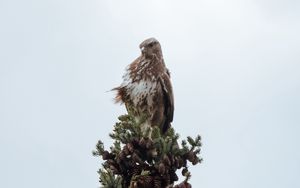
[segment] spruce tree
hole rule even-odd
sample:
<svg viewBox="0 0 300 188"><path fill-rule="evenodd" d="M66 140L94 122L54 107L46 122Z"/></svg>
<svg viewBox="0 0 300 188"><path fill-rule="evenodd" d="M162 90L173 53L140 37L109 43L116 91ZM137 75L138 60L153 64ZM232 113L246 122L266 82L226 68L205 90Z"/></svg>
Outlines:
<svg viewBox="0 0 300 188"><path fill-rule="evenodd" d="M188 182L191 176L187 165L190 163L194 165L201 163L202 159L200 156L201 142L201 138L199 135L194 138L188 137L179 144L179 134L177 134L173 128L169 128L165 134L161 134L161 130L157 127L150 128L146 131L142 132L141 127L142 121L136 121L135 118L130 115L125 115L118 117L119 121L115 124L114 129L110 136L115 141L108 151L104 148L104 144L100 139L93 154L95 156L101 157L103 161L102 166L98 171L102 188L157 188L187 188L192 186ZM176 172L181 169L181 174L185 176L185 180L179 184L175 185L173 183L179 180Z"/></svg>

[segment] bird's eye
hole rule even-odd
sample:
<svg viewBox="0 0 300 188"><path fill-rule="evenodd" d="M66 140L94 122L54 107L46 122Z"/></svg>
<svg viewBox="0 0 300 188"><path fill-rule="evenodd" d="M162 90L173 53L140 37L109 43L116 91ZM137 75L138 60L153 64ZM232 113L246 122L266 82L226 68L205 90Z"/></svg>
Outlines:
<svg viewBox="0 0 300 188"><path fill-rule="evenodd" d="M153 48L153 43L150 43L148 46L151 48L152 46Z"/></svg>

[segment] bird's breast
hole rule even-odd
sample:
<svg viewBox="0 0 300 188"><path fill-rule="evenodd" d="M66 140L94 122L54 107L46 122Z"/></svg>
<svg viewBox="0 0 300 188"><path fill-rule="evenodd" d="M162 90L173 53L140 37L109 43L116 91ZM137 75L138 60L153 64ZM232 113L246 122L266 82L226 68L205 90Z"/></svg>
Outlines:
<svg viewBox="0 0 300 188"><path fill-rule="evenodd" d="M141 105L143 103L147 103L144 105L148 105L151 106L153 102L153 96L154 98L156 91L157 93L157 81L144 80L142 79L139 81L130 83L128 86L128 92L130 96L130 98L135 106Z"/></svg>

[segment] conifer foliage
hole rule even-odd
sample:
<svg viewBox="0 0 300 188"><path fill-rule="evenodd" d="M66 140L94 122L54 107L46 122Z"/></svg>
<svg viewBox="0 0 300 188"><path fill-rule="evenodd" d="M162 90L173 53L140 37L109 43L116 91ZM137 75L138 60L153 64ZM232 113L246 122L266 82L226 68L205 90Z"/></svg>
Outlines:
<svg viewBox="0 0 300 188"><path fill-rule="evenodd" d="M188 169L188 164L197 165L195 164L201 163L202 159L200 156L201 138L199 135L194 139L190 137L178 144L179 135L171 128L163 135L158 127L154 127L152 130L148 129L146 132L142 132L141 127L142 121L138 122L130 115L124 115L119 117L119 120L114 127L113 133L109 136L114 140L114 144L110 148L110 150L105 150L104 145L102 141L98 141L95 152L94 150L92 155L101 157L104 162L98 172L100 176L100 182L103 188L164 188L168 187L173 188L187 188L192 186L188 182L191 175ZM177 170L181 170L181 174L185 176L185 180L180 184L173 186L178 179L176 172Z"/></svg>

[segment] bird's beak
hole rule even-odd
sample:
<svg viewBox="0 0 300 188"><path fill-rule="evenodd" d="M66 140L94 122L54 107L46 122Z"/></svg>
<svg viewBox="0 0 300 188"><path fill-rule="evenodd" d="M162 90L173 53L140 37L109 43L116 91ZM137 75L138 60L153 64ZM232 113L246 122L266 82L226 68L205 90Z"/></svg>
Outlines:
<svg viewBox="0 0 300 188"><path fill-rule="evenodd" d="M141 52L144 53L145 53L145 47L141 47Z"/></svg>

